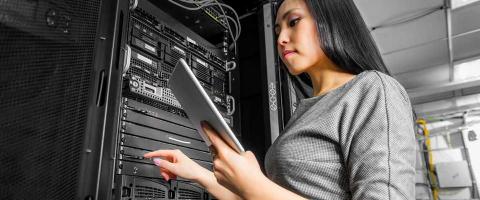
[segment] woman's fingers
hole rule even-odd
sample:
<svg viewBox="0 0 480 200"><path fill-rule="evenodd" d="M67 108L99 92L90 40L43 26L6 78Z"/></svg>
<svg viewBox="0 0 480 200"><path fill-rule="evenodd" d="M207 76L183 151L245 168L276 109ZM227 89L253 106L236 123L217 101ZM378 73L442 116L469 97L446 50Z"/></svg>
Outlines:
<svg viewBox="0 0 480 200"><path fill-rule="evenodd" d="M213 173L216 179L219 184L223 185L225 184L227 179L225 179L227 178L223 175L224 174L218 171L214 171Z"/></svg>
<svg viewBox="0 0 480 200"><path fill-rule="evenodd" d="M214 175L218 183L228 189L237 194L239 194L239 192L233 187L232 186L233 183L225 176L226 175L220 172L216 171L215 170Z"/></svg>
<svg viewBox="0 0 480 200"><path fill-rule="evenodd" d="M169 174L165 172L161 171L160 173L165 180L167 181L171 179Z"/></svg>
<svg viewBox="0 0 480 200"><path fill-rule="evenodd" d="M160 158L154 158L153 161L158 167L168 170L168 171L173 173L176 174L177 168L176 169L176 164Z"/></svg>
<svg viewBox="0 0 480 200"><path fill-rule="evenodd" d="M216 150L217 155L222 155L220 154L225 153L233 151L233 149L224 142L222 138L219 136L217 131L212 127L207 123L209 122L202 121L202 127L204 131L207 135L214 146Z"/></svg>
<svg viewBox="0 0 480 200"><path fill-rule="evenodd" d="M166 160L165 160L158 158L154 158L153 161L160 169L160 173L165 180L175 179L178 172L178 169L175 163L172 163Z"/></svg>
<svg viewBox="0 0 480 200"><path fill-rule="evenodd" d="M178 157L178 152L175 150L156 150L158 151L151 152L144 154L145 159L146 158L153 158L153 163L159 167L160 167L160 173L163 178L167 181L171 179L175 179L176 177L175 172L176 174L176 166L175 168L176 157ZM164 160L160 158L168 159Z"/></svg>
<svg viewBox="0 0 480 200"><path fill-rule="evenodd" d="M168 181L171 179L176 179L177 176L174 174L170 172L169 171L162 168L160 168L160 173L165 180Z"/></svg>
<svg viewBox="0 0 480 200"><path fill-rule="evenodd" d="M172 179L176 179L177 176L174 174L166 172L162 172L161 175L162 173L162 178L163 176L165 180L168 181Z"/></svg>
<svg viewBox="0 0 480 200"><path fill-rule="evenodd" d="M154 164L158 166L159 167L169 170L171 170L175 168L175 163L172 163L168 161L164 160L160 158L153 158L153 160Z"/></svg>
<svg viewBox="0 0 480 200"><path fill-rule="evenodd" d="M169 178L170 179L175 179L177 177L176 174L174 174L171 172L163 168L160 168L160 172L162 173L166 173L166 174Z"/></svg>
<svg viewBox="0 0 480 200"><path fill-rule="evenodd" d="M158 151L151 152L144 154L144 157L148 158L157 157L173 157L175 154L175 150L156 150Z"/></svg>
<svg viewBox="0 0 480 200"><path fill-rule="evenodd" d="M207 170L202 167L196 162L192 160L179 150L160 150L144 154L144 158L153 158L153 163L160 168L160 174L165 180L174 179L177 177L181 177L190 180L196 180L200 176Z"/></svg>
<svg viewBox="0 0 480 200"><path fill-rule="evenodd" d="M162 176L163 178L163 179L167 180L167 178L169 178L167 174L160 169L161 178Z"/></svg>
<svg viewBox="0 0 480 200"><path fill-rule="evenodd" d="M148 158L157 157L163 157L168 159L172 161L173 162L178 158L183 158L184 156L184 155L180 150L176 149L174 150L159 150L152 152L151 152L144 154L144 157Z"/></svg>
<svg viewBox="0 0 480 200"><path fill-rule="evenodd" d="M246 151L245 154L247 157L247 158L256 160L256 156L252 153L254 152L248 151Z"/></svg>
<svg viewBox="0 0 480 200"><path fill-rule="evenodd" d="M220 159L216 159L213 161L214 167L214 172L216 171L221 173L224 174L233 174L230 168Z"/></svg>

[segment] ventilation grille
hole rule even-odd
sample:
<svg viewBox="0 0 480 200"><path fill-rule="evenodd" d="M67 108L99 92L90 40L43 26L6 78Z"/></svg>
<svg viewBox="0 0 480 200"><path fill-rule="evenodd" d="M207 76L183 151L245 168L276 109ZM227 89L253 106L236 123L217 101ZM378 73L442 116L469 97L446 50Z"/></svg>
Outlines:
<svg viewBox="0 0 480 200"><path fill-rule="evenodd" d="M213 73L212 71L213 76L222 80L225 80L226 78L226 73L216 69L214 69Z"/></svg>
<svg viewBox="0 0 480 200"><path fill-rule="evenodd" d="M224 81L221 80L216 78L213 78L213 91L215 95L219 95L223 97L225 96L225 86Z"/></svg>
<svg viewBox="0 0 480 200"><path fill-rule="evenodd" d="M211 79L210 71L206 68L199 65L196 65L201 67L196 68L192 68L192 72L194 73L196 77L200 79L206 83L211 84L211 82L210 77Z"/></svg>
<svg viewBox="0 0 480 200"><path fill-rule="evenodd" d="M168 81L166 80L159 80L158 82L158 86L161 87L168 88Z"/></svg>
<svg viewBox="0 0 480 200"><path fill-rule="evenodd" d="M163 80L168 81L171 75L167 73L162 73L164 72L160 73L160 79Z"/></svg>
<svg viewBox="0 0 480 200"><path fill-rule="evenodd" d="M172 73L174 69L174 66L171 65L166 63L161 63L161 70L168 73Z"/></svg>
<svg viewBox="0 0 480 200"><path fill-rule="evenodd" d="M185 189L179 189L178 192L178 199L183 199L198 200L202 200L202 194L199 192L191 190Z"/></svg>
<svg viewBox="0 0 480 200"><path fill-rule="evenodd" d="M216 68L217 67L220 67L221 69L225 68L223 67L225 64L225 62L221 59L215 55L214 54L210 54L210 61L211 61L217 64Z"/></svg>
<svg viewBox="0 0 480 200"><path fill-rule="evenodd" d="M187 118L187 116L185 112L181 109L164 103L157 101L151 99L131 92L126 92L123 96L131 99L157 108L180 116L186 118Z"/></svg>
<svg viewBox="0 0 480 200"><path fill-rule="evenodd" d="M152 32L149 33L151 33L150 35L146 33L139 29L141 27L136 25L134 29L132 29L132 35L137 37L146 42L150 44L154 44L156 43L154 39L152 39L152 37L155 38L159 37L158 36Z"/></svg>
<svg viewBox="0 0 480 200"><path fill-rule="evenodd" d="M135 188L135 198L141 198L154 199L165 198L167 192L159 188L157 188L146 186L136 185Z"/></svg>
<svg viewBox="0 0 480 200"><path fill-rule="evenodd" d="M140 54L134 51L132 51L132 56L136 56L148 59L150 59L146 61L152 62L150 63L152 64L148 64L142 61L135 57L132 57L131 62L131 64L138 65L136 66L140 67L150 73L155 74L157 73L158 67L158 61L157 61L151 57L144 54Z"/></svg>
<svg viewBox="0 0 480 200"><path fill-rule="evenodd" d="M196 52L204 56L208 56L209 55L209 51L207 50L203 47L193 43L189 42L188 41L188 45L190 49L194 52Z"/></svg>
<svg viewBox="0 0 480 200"><path fill-rule="evenodd" d="M145 25L143 21L142 23L138 18L134 18L133 23L133 27L144 35L149 37L154 40L157 40L159 37L156 30L155 29L151 29L150 27Z"/></svg>
<svg viewBox="0 0 480 200"><path fill-rule="evenodd" d="M173 30L165 25L164 25L162 30L163 32L164 33L169 36L173 38L179 42L183 44L184 44L186 39L184 37Z"/></svg>
<svg viewBox="0 0 480 200"><path fill-rule="evenodd" d="M0 20L0 130L2 138L0 142L0 199L76 199L77 194L81 152L85 134L87 115L94 72L93 66L94 46L101 0L89 0L81 1L73 0L25 1L8 0L2 2L0 8L1 15ZM45 17L51 9L55 9L58 16L67 16L70 20L70 28L62 28L62 22L56 27L46 25Z"/></svg>
<svg viewBox="0 0 480 200"><path fill-rule="evenodd" d="M132 60L132 64L127 74L136 75L143 78L144 79L148 80L149 82L154 83L156 80L157 79L155 75L144 70L139 67L138 67L137 63L139 64L143 64L143 63L136 61Z"/></svg>
<svg viewBox="0 0 480 200"><path fill-rule="evenodd" d="M208 92L211 93L212 91L212 86L201 81L199 81L200 85ZM209 95L211 95L210 93Z"/></svg>

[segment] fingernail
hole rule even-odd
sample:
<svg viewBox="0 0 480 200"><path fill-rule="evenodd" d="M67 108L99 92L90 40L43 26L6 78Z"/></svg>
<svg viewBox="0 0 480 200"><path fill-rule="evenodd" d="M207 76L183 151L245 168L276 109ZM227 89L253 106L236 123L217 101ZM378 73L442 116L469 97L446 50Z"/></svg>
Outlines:
<svg viewBox="0 0 480 200"><path fill-rule="evenodd" d="M161 159L159 158L154 158L153 161L155 164L155 165L160 167L160 165Z"/></svg>
<svg viewBox="0 0 480 200"><path fill-rule="evenodd" d="M168 175L166 173L162 172L161 171L161 175L167 182L168 180Z"/></svg>

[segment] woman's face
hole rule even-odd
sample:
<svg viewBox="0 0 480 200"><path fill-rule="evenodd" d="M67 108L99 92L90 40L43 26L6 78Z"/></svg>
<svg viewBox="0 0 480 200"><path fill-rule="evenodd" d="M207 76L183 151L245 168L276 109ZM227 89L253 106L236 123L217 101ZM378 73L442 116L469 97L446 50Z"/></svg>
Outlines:
<svg viewBox="0 0 480 200"><path fill-rule="evenodd" d="M311 68L322 64L327 59L321 47L318 38L318 33L315 20L309 11L306 2L303 0L285 0L278 10L275 25L275 32L277 36L277 47L278 53L281 57L282 61L286 64L290 73L294 75L297 75L307 71Z"/></svg>

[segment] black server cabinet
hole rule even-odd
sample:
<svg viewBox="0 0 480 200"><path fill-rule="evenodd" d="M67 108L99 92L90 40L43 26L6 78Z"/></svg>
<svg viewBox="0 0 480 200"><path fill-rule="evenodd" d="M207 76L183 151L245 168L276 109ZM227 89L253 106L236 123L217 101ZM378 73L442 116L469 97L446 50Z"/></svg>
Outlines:
<svg viewBox="0 0 480 200"><path fill-rule="evenodd" d="M235 97L230 90L232 84L236 84L228 67L233 55L229 51L224 52L222 46L216 48L210 41L221 44L224 38L224 25L218 19L219 11L212 8L208 10L190 11L178 7L166 1L133 0L131 1L120 1L117 12L117 21L122 24L117 26L115 30L119 36L117 48L118 56L111 74L112 78L108 84L108 97L105 101L109 108L106 114L105 137L100 177L99 199L213 199L200 185L179 178L175 180L165 181L152 161L140 158L144 153L160 149L178 149L207 169L212 169L212 157L207 146L190 123L185 113L166 84L179 58L185 59L229 125L239 134L239 111L236 107ZM193 23L188 28L188 16L190 20L203 19L200 24ZM207 31L197 26L208 27Z"/></svg>
<svg viewBox="0 0 480 200"><path fill-rule="evenodd" d="M0 133L0 199L213 199L211 195L198 185L184 180L164 181L151 161L139 159L144 153L158 149L179 149L207 169L212 169L211 156L208 149L191 125L182 109L165 84L178 58L185 58L199 79L236 133L241 133L241 121L249 120L252 116L240 116L240 71L228 71L227 61L234 60L235 55L225 55L225 47L212 45L222 43L225 37L224 26L218 17L220 11L213 9L194 11L186 11L166 1L132 0L128 1L106 0L71 1L47 0L0 0L0 84ZM265 130L255 132L256 126L247 125L249 137L239 136L245 144L251 139L268 137L267 143L255 142L246 145L247 149L267 149L282 129L289 109L283 106L288 100L289 89L285 73L278 65L272 28L272 4L266 3L258 14L260 49L258 43L245 43L243 51L253 48L259 48L262 59L249 61L260 65L260 79L250 83L254 87L261 86L264 112L259 113L257 108L248 112L263 116Z"/></svg>
<svg viewBox="0 0 480 200"><path fill-rule="evenodd" d="M115 17L116 1L100 0L77 1L73 0L2 0L0 4L0 162L0 199L95 199L99 186L98 180L104 136L105 114L107 109L106 98L106 89L115 55L111 54L116 36L114 31L116 26Z"/></svg>

